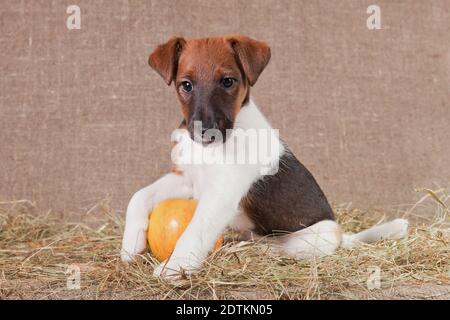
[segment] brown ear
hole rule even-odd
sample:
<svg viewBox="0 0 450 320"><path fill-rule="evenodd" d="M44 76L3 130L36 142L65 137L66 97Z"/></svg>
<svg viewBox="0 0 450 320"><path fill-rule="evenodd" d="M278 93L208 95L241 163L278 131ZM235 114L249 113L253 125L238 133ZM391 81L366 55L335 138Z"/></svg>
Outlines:
<svg viewBox="0 0 450 320"><path fill-rule="evenodd" d="M172 81L176 76L178 61L182 48L186 42L183 38L179 37L172 38L166 43L158 46L151 54L149 58L149 65L162 76L166 83L170 85Z"/></svg>
<svg viewBox="0 0 450 320"><path fill-rule="evenodd" d="M231 36L227 39L237 56L239 62L249 82L250 86L253 86L256 82L259 76L269 62L271 55L270 47L266 43L254 40L248 37L243 36L239 35Z"/></svg>

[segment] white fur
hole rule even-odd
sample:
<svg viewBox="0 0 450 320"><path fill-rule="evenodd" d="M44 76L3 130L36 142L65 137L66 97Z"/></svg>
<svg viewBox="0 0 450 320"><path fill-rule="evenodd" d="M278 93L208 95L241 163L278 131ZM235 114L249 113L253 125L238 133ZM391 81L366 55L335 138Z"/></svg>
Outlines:
<svg viewBox="0 0 450 320"><path fill-rule="evenodd" d="M297 259L310 259L316 257L320 257L334 253L341 243L342 235L340 227L336 222L329 220L324 220L296 232L283 236L268 239L272 245L270 249L273 252L282 253Z"/></svg>
<svg viewBox="0 0 450 320"><path fill-rule="evenodd" d="M247 193L253 183L260 178L263 165L259 163L253 164L213 164L178 164L183 171L183 176L168 174L153 184L137 192L131 199L127 210L125 231L123 240L122 259L127 262L145 249L146 232L148 221L148 214L156 203L165 199L177 197L193 197L199 201L196 211L190 223L178 241L169 261L165 261L155 270L154 274L166 276L177 275L181 269L187 272L197 269L213 247L218 236L231 224L240 225L244 222L249 227L249 221L244 221L239 213L239 202ZM272 129L270 125L251 100L238 114L235 123L236 127L243 129ZM242 148L226 148L231 138L222 145L209 146L205 147L192 141L189 137L189 133L185 130L180 130L177 137L178 142L177 147L185 157L187 152L204 152L209 158L214 158L218 148L225 148L226 152L237 152ZM276 165L285 148L277 138L277 149L273 151L273 158L270 163ZM244 140L237 143L248 143Z"/></svg>
<svg viewBox="0 0 450 320"><path fill-rule="evenodd" d="M204 152L212 161L224 147L227 153L239 152L240 148L234 149L226 148L231 138L222 144L205 147L201 144L195 143L189 138L189 132L180 129L174 137L178 142L176 156L171 158L175 161L181 160L178 165L184 172L182 176L168 174L149 186L138 191L131 199L127 209L125 229L121 255L123 261L130 261L138 254L145 250L148 214L157 203L165 199L180 197L184 198L193 197L199 201L196 211L189 225L178 241L170 259L160 264L154 271L154 275L167 277L179 275L182 270L188 273L198 269L220 234L229 226L243 233L255 236L251 231L253 224L239 209L239 202L248 192L252 184L262 176L264 164L222 164L218 163L202 164L183 164L184 157ZM330 254L338 248L342 239L340 228L334 221L322 221L304 229L271 241L273 250L285 253L296 258L305 258ZM242 129L273 129L251 99L249 103L240 110L235 122L235 127ZM350 242L371 240L391 236L401 236L404 232L404 225L393 221L391 227L376 227L353 237ZM276 169L285 147L276 136L276 144L269 156L270 166ZM244 140L238 143L248 143Z"/></svg>
<svg viewBox="0 0 450 320"><path fill-rule="evenodd" d="M395 219L395 220L379 225L374 226L359 233L355 234L342 234L341 228L336 222L329 220L321 221L309 227L287 235L274 238L269 238L265 240L272 246L270 248L272 252L285 254L297 259L309 259L333 254L337 248L341 247L350 249L362 243L371 243L386 239L398 239L406 237L408 228L408 221L404 219Z"/></svg>
<svg viewBox="0 0 450 320"><path fill-rule="evenodd" d="M127 209L124 234L122 244L121 256L122 260L128 262L132 261L135 256L145 250L147 243L147 232L149 213L157 203L169 198L187 198L192 197L192 187L190 181L184 176L180 176L173 173L169 173L150 185L140 190L134 194L129 203Z"/></svg>
<svg viewBox="0 0 450 320"><path fill-rule="evenodd" d="M341 246L344 248L352 248L357 245L361 243L371 243L379 241L385 239L399 239L405 237L407 234L409 224L407 220L403 219L396 219L389 222L379 225L370 228L359 233L350 235L348 234L343 235Z"/></svg>

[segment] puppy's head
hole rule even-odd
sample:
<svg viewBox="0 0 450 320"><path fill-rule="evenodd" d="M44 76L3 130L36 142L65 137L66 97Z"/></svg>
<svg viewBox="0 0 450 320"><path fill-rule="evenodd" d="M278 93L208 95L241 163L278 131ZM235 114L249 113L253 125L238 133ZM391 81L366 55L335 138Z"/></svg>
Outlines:
<svg viewBox="0 0 450 320"><path fill-rule="evenodd" d="M174 83L184 118L192 139L194 139L194 130L196 121L201 121L202 129L202 135L206 130L213 129L220 130L224 142L226 138L226 129L233 129L236 116L244 103L249 99L249 87L254 85L270 59L270 49L265 43L243 36L235 35L223 37L186 40L182 38L172 38L166 43L160 46L150 55L149 62L150 66L160 74L168 85ZM212 141L203 139L203 143L208 143Z"/></svg>

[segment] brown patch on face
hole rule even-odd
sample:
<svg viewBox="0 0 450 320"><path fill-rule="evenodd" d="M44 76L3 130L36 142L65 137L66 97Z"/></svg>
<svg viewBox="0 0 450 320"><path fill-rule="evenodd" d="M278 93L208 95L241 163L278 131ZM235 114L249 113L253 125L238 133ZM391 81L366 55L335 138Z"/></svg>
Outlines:
<svg viewBox="0 0 450 320"><path fill-rule="evenodd" d="M251 87L255 84L259 76L267 65L270 59L271 55L270 47L265 43L240 35L227 36L227 39L236 55L239 64L246 76Z"/></svg>
<svg viewBox="0 0 450 320"><path fill-rule="evenodd" d="M226 130L233 128L236 117L244 103L248 101L250 86L254 85L259 75L267 64L270 58L270 49L266 44L243 36L236 35L224 37L195 39L187 41L181 38L173 38L167 43L158 47L150 57L150 65L160 73L169 85L173 81L176 89L178 98L181 104L182 113L188 129L193 137L195 121L202 121L202 132L209 129L218 129L225 141L226 137Z"/></svg>
<svg viewBox="0 0 450 320"><path fill-rule="evenodd" d="M169 86L177 73L178 60L182 49L186 42L183 38L179 37L173 37L166 43L157 47L154 52L150 55L149 60L149 65L160 74Z"/></svg>
<svg viewBox="0 0 450 320"><path fill-rule="evenodd" d="M195 39L187 42L180 57L175 83L177 93L188 128L192 135L194 127L194 121L201 121L203 130L212 129L219 129L225 140L226 129L232 129L234 122L247 94L249 86L237 62L234 52L228 42L223 38L209 38L205 39ZM186 92L183 87L183 82L188 82L192 84L192 92ZM223 84L224 79L230 79L231 85L228 89Z"/></svg>

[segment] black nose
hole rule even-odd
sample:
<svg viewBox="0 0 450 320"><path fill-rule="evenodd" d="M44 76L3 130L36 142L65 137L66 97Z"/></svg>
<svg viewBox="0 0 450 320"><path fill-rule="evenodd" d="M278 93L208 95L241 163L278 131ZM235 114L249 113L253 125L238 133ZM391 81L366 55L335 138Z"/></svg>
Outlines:
<svg viewBox="0 0 450 320"><path fill-rule="evenodd" d="M204 134L207 130L212 129L219 129L219 125L218 121L210 121L206 123L203 123L202 126L202 134Z"/></svg>

